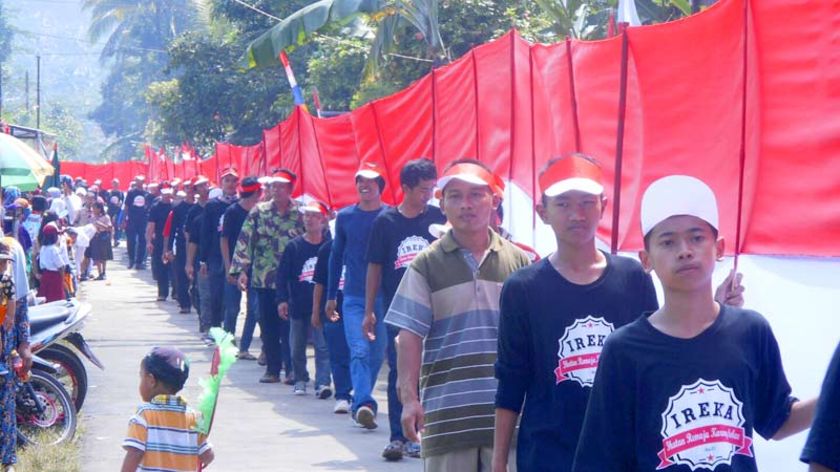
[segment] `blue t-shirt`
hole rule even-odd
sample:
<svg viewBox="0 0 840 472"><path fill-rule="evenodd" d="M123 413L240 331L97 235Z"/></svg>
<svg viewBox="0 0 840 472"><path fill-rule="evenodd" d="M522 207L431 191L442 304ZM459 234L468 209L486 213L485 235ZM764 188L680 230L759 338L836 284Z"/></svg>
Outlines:
<svg viewBox="0 0 840 472"><path fill-rule="evenodd" d="M819 464L833 470L840 470L840 344L835 351L823 384L814 420L805 446L801 456L802 462Z"/></svg>
<svg viewBox="0 0 840 472"><path fill-rule="evenodd" d="M677 338L664 334L651 325L646 315L613 333L606 341L590 397L573 468L574 472L630 472L709 470L715 472L758 471L752 445L753 430L770 439L789 417L793 398L782 366L778 344L767 321L757 312L722 305L718 318L699 335L690 339Z"/></svg>
<svg viewBox="0 0 840 472"><path fill-rule="evenodd" d="M329 266L329 280L327 288L327 300L335 299L338 289L338 282L341 276L343 265L345 268L345 275L344 296L352 296L365 297L365 289L367 265L366 255L368 240L375 218L390 207L383 205L378 209L371 211L363 211L356 204L340 210L336 218L335 229L336 234L330 255Z"/></svg>
<svg viewBox="0 0 840 472"><path fill-rule="evenodd" d="M571 470L582 422L604 340L614 330L635 320L644 312L657 309L657 300L652 280L636 260L606 254L607 264L599 279L587 285L574 284L565 279L546 258L514 273L505 283L502 289L498 357L495 367L498 384L495 406L522 413L517 444L517 465L519 470L564 472Z"/></svg>

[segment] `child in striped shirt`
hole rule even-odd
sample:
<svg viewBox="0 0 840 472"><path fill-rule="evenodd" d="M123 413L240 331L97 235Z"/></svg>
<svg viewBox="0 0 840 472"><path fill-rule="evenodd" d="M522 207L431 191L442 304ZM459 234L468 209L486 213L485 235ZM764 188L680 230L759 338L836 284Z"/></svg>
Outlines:
<svg viewBox="0 0 840 472"><path fill-rule="evenodd" d="M197 420L196 413L187 407L185 400L177 394L183 387L189 375L189 363L186 357L180 350L170 347L155 347L141 361L139 392L144 402L129 422L128 432L123 444L126 453L121 472L150 471L197 471L200 460L203 466L208 465L215 457L205 436L195 430Z"/></svg>

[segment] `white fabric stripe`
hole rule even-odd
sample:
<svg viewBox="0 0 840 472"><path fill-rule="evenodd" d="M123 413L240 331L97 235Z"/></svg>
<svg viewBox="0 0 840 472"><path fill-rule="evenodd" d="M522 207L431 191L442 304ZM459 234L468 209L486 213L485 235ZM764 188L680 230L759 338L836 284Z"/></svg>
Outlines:
<svg viewBox="0 0 840 472"><path fill-rule="evenodd" d="M488 427L484 428L476 428L464 430L445 432L440 433L431 435L423 435L423 438L428 440L428 439L439 436L444 436L458 434L462 434L470 432L492 430L496 429L493 427Z"/></svg>
<svg viewBox="0 0 840 472"><path fill-rule="evenodd" d="M427 399L424 394L423 402L431 400L439 400L447 397L454 396L460 396L476 394L491 392L496 392L496 389L487 389L483 390L475 390L467 392L460 392L438 395L431 399ZM496 379L493 377L485 377L484 379ZM427 413L430 411L428 410L425 412ZM437 411L436 409L432 411Z"/></svg>
<svg viewBox="0 0 840 472"><path fill-rule="evenodd" d="M422 322L416 318L411 316L410 315L395 309L391 308L387 314L390 315L406 318L405 319L423 326L427 328L431 327L430 325ZM393 324L395 323L390 323Z"/></svg>
<svg viewBox="0 0 840 472"><path fill-rule="evenodd" d="M492 415L477 415L465 417L461 417L442 420L430 423L424 423L425 427L429 427L435 425L456 421L460 421L478 418L495 418L495 415L491 414Z"/></svg>

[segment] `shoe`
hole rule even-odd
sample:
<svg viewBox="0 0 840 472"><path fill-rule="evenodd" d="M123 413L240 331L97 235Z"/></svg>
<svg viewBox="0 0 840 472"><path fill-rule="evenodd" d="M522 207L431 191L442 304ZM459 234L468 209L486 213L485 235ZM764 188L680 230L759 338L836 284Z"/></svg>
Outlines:
<svg viewBox="0 0 840 472"><path fill-rule="evenodd" d="M366 405L363 405L357 410L355 415L355 419L358 424L365 429L372 430L377 428L378 426L375 421L376 415L372 408Z"/></svg>
<svg viewBox="0 0 840 472"><path fill-rule="evenodd" d="M136 266L136 270L146 270L146 268L145 264L139 264Z"/></svg>
<svg viewBox="0 0 840 472"><path fill-rule="evenodd" d="M329 386L320 386L315 388L316 394L316 398L324 400L330 398L332 395L332 391Z"/></svg>
<svg viewBox="0 0 840 472"><path fill-rule="evenodd" d="M201 339L206 345L210 346L214 344L215 344L215 340L213 337L206 333L202 334Z"/></svg>
<svg viewBox="0 0 840 472"><path fill-rule="evenodd" d="M413 458L421 458L421 447L419 443L412 442L407 440L404 444L403 453L406 456Z"/></svg>
<svg viewBox="0 0 840 472"><path fill-rule="evenodd" d="M249 361L257 360L257 358L248 352L246 351L240 351L237 355L237 359L242 360L251 360Z"/></svg>
<svg viewBox="0 0 840 472"><path fill-rule="evenodd" d="M156 301L166 301L166 298L164 297L158 297L157 296Z"/></svg>
<svg viewBox="0 0 840 472"><path fill-rule="evenodd" d="M95 280L100 281L105 280L105 273L102 273L98 275Z"/></svg>
<svg viewBox="0 0 840 472"><path fill-rule="evenodd" d="M278 383L281 381L280 380L279 376L271 374L265 373L259 380L260 383Z"/></svg>
<svg viewBox="0 0 840 472"><path fill-rule="evenodd" d="M190 308L182 308L179 310L179 314L188 314L191 312Z"/></svg>
<svg viewBox="0 0 840 472"><path fill-rule="evenodd" d="M345 398L336 400L333 412L336 414L347 414L350 409L350 404Z"/></svg>
<svg viewBox="0 0 840 472"><path fill-rule="evenodd" d="M295 380L294 375L287 375L284 380L283 383L286 385L295 385Z"/></svg>
<svg viewBox="0 0 840 472"><path fill-rule="evenodd" d="M265 366L267 364L266 357L264 352L261 352L257 360L257 364L261 366Z"/></svg>
<svg viewBox="0 0 840 472"><path fill-rule="evenodd" d="M389 443L384 449L382 453L382 457L387 461L397 461L402 460L403 456L404 448L404 442L399 440L394 440Z"/></svg>
<svg viewBox="0 0 840 472"><path fill-rule="evenodd" d="M302 382L295 382L294 389L294 395L298 396L302 396L306 394L306 383L301 381Z"/></svg>
<svg viewBox="0 0 840 472"><path fill-rule="evenodd" d="M128 270L130 270L134 268L134 264L133 263L129 263L127 267Z"/></svg>

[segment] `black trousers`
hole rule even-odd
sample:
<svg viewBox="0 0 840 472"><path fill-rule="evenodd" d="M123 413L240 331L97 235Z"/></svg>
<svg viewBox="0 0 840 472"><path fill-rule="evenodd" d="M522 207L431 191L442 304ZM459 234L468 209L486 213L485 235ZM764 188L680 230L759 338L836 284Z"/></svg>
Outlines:
<svg viewBox="0 0 840 472"><path fill-rule="evenodd" d="M153 243L152 262L152 271L158 287L158 298L168 298L170 291L170 263L165 264L162 259L163 253L163 242L161 237L156 237Z"/></svg>
<svg viewBox="0 0 840 472"><path fill-rule="evenodd" d="M280 318L277 312L276 293L274 289L255 288L258 294L260 314L259 321L262 341L267 363L266 373L273 375L278 375L284 367L288 376L292 371L291 358L291 351L289 339L290 329L290 322Z"/></svg>
<svg viewBox="0 0 840 472"><path fill-rule="evenodd" d="M145 265L146 253L146 244L147 244L145 235L146 225L146 221L134 223L130 222L128 223L126 232L127 238L127 248L129 259L129 264L134 265Z"/></svg>
<svg viewBox="0 0 840 472"><path fill-rule="evenodd" d="M176 254L172 269L174 277L175 294L179 307L183 309L187 309L191 308L191 298L190 293L191 283L188 278L185 270L186 256L182 251L178 251Z"/></svg>

